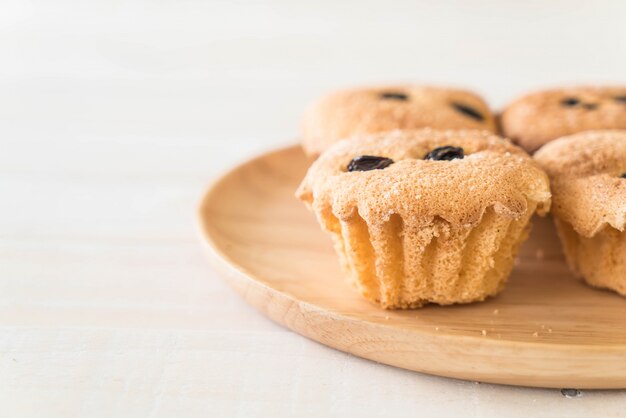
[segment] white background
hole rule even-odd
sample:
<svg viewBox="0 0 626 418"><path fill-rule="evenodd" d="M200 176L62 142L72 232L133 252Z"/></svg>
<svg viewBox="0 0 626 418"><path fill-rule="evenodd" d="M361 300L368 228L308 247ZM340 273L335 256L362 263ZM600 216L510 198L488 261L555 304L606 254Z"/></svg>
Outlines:
<svg viewBox="0 0 626 418"><path fill-rule="evenodd" d="M581 398L567 399L557 390L522 389L425 376L361 360L314 343L273 324L243 303L209 268L195 234L194 211L205 185L223 170L251 155L296 140L299 115L308 102L323 92L339 86L388 81L421 81L475 88L498 107L526 90L565 82L626 82L626 1L374 1L247 2L231 1L16 1L0 2L0 416L5 417L328 416L452 416L485 417L522 416L618 416L626 410L626 391L584 391Z"/></svg>

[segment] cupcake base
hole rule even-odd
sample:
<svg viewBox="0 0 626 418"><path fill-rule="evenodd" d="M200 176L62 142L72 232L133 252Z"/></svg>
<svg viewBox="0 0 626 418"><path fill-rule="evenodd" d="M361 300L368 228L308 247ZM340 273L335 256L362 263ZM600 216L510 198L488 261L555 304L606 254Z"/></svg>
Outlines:
<svg viewBox="0 0 626 418"><path fill-rule="evenodd" d="M606 227L592 237L585 237L577 233L570 224L555 218L556 228L562 243L567 261L570 268L577 276L581 277L591 286L601 288L610 289L626 297L626 231L623 232L609 226Z"/></svg>
<svg viewBox="0 0 626 418"><path fill-rule="evenodd" d="M319 219L325 229L332 233L342 266L363 296L387 309L416 308L428 303L435 303L443 305L481 301L490 296L496 295L502 288L513 266L515 256L520 245L527 236L530 228L530 219L538 204L528 201L528 209L518 220L498 213L492 207L486 210L478 224L470 226L455 226L437 216L428 226L412 224L410 219L403 219L398 215L393 215L386 221L379 224L368 224L357 212L349 220L339 220L328 211L320 214Z"/></svg>

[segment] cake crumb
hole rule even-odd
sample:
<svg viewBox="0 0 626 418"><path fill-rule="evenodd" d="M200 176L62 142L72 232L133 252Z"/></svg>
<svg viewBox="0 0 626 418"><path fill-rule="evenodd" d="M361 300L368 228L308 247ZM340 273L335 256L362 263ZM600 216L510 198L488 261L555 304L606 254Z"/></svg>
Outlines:
<svg viewBox="0 0 626 418"><path fill-rule="evenodd" d="M487 331L483 329L481 332L483 336L486 336L487 335Z"/></svg>
<svg viewBox="0 0 626 418"><path fill-rule="evenodd" d="M391 318L388 316L383 317L387 320L388 320Z"/></svg>
<svg viewBox="0 0 626 418"><path fill-rule="evenodd" d="M438 331L439 331L439 327L435 327L435 330Z"/></svg>
<svg viewBox="0 0 626 418"><path fill-rule="evenodd" d="M533 337L538 337L539 335L539 333L538 332L534 332L533 335Z"/></svg>
<svg viewBox="0 0 626 418"><path fill-rule="evenodd" d="M552 329L550 328L548 328L548 333L552 333Z"/></svg>
<svg viewBox="0 0 626 418"><path fill-rule="evenodd" d="M563 388L565 389L561 389L561 393L564 397L569 398L575 398L582 397L583 395L582 391L578 390L579 389L567 388Z"/></svg>
<svg viewBox="0 0 626 418"><path fill-rule="evenodd" d="M498 315L499 313L499 309L494 309L493 312L494 315Z"/></svg>

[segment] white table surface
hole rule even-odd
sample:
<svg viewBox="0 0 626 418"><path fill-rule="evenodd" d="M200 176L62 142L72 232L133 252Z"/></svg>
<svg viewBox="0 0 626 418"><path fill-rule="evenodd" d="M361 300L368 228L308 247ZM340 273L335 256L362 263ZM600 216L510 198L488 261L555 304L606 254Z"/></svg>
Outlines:
<svg viewBox="0 0 626 418"><path fill-rule="evenodd" d="M344 85L401 80L452 83L477 89L497 107L527 89L558 83L587 81L626 82L626 1L553 1L343 2L87 1L15 1L0 4L0 417L117 417L382 416L557 417L619 416L626 413L626 391L584 391L581 398L567 399L557 390L515 388L426 376L377 364L324 347L272 323L244 303L208 266L196 236L194 212L205 185L229 166L259 152L294 141L301 109L317 94Z"/></svg>

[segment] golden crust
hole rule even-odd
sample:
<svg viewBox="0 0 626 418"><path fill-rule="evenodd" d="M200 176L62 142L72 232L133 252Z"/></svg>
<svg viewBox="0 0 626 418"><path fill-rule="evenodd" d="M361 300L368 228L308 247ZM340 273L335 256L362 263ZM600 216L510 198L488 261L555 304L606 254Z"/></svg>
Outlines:
<svg viewBox="0 0 626 418"><path fill-rule="evenodd" d="M495 131L496 127L494 118L488 106L481 97L471 92L463 90L413 85L397 85L343 90L329 94L319 99L306 111L302 123L302 143L307 155L317 155L339 140L357 134L364 134L382 132L397 129L415 129L427 127L438 129L475 129ZM482 120L462 112L454 107L453 103L469 107L482 116ZM383 93L399 93L407 95L407 100L380 99Z"/></svg>
<svg viewBox="0 0 626 418"><path fill-rule="evenodd" d="M626 101L619 98L626 98L626 87L592 87L583 86L540 91L521 97L506 107L501 116L501 126L503 134L530 152L533 152L548 142L560 137L590 130L613 129L626 129ZM576 99L578 103L570 106L564 105L563 101L568 99Z"/></svg>
<svg viewBox="0 0 626 418"><path fill-rule="evenodd" d="M312 166L295 194L312 208L323 228L331 233L343 267L364 296L386 308L405 308L418 307L429 302L445 304L479 301L500 292L511 269L517 249L528 233L530 216L536 211L544 213L549 209L550 195L547 176L526 153L506 140L484 131L439 131L425 129L417 131L396 131L346 139L332 146ZM372 155L392 158L394 163L382 170L347 172L346 165L358 155ZM465 158L448 161L422 160L434 148L446 145L459 146L465 149Z"/></svg>
<svg viewBox="0 0 626 418"><path fill-rule="evenodd" d="M571 225L577 233L589 238L608 226L623 232L626 221L626 180L620 177L626 170L626 131L606 130L587 132L561 138L549 143L535 154L535 158L550 176L553 194L552 212L557 217Z"/></svg>
<svg viewBox="0 0 626 418"><path fill-rule="evenodd" d="M323 154L312 166L297 192L299 197L317 207L332 206L333 212L339 219L349 219L356 209L367 222L386 221L391 214L409 216L423 224L429 224L436 215L455 225L471 225L479 221L486 208L493 207L498 213L514 218L525 212L527 199L539 202L548 202L550 196L547 177L524 151L504 139L485 131L438 131L428 129L414 131L394 131L386 133L354 137L340 142ZM391 158L395 163L385 169L360 172L347 172L346 167L351 159L359 155L373 155ZM448 162L423 160L424 156L434 148L447 145L464 147L466 157Z"/></svg>

